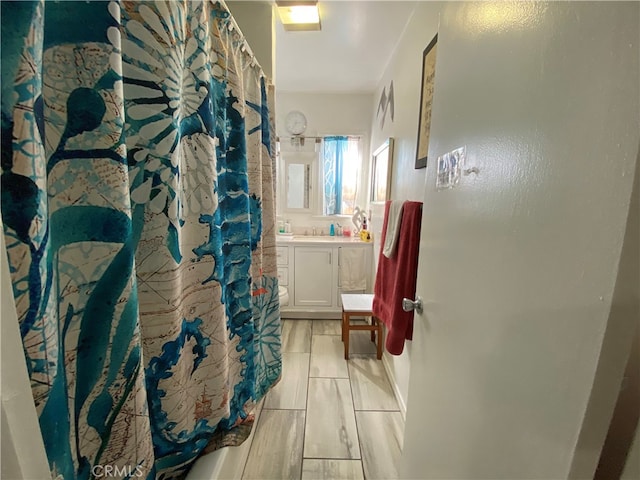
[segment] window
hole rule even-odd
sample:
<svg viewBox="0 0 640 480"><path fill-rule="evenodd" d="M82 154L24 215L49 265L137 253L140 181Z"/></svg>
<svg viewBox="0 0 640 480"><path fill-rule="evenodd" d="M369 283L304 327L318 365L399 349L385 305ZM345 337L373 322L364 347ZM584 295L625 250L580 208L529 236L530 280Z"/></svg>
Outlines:
<svg viewBox="0 0 640 480"><path fill-rule="evenodd" d="M361 166L361 157L359 149L359 141L358 137L336 136L323 137L322 159L323 215L351 215L355 210Z"/></svg>

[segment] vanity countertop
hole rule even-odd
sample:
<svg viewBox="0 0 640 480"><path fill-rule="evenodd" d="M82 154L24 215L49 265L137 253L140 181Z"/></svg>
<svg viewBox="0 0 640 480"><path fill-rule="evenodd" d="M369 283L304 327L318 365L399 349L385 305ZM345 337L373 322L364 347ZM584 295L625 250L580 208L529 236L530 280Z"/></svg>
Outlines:
<svg viewBox="0 0 640 480"><path fill-rule="evenodd" d="M276 238L277 244L283 245L310 244L314 244L325 245L329 244L334 245L361 245L365 246L370 245L374 245L372 241L367 242L363 241L358 237L332 236L316 236L294 235L277 235Z"/></svg>

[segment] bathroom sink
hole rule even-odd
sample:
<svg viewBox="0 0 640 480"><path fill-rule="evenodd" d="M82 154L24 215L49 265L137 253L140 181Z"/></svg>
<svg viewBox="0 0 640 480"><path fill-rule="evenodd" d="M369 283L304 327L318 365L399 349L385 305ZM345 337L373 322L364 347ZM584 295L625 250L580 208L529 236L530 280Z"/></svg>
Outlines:
<svg viewBox="0 0 640 480"><path fill-rule="evenodd" d="M340 236L314 236L296 235L292 238L294 242L322 243L349 243L358 242L361 240L359 238Z"/></svg>
<svg viewBox="0 0 640 480"><path fill-rule="evenodd" d="M331 242L336 241L336 240L341 238L342 237L320 236L312 236L298 235L294 235L294 240L296 241L319 242Z"/></svg>
<svg viewBox="0 0 640 480"><path fill-rule="evenodd" d="M357 243L363 243L359 237L333 236L323 235L325 236L301 235L295 235L291 236L278 236L278 243L291 243L320 244L334 244Z"/></svg>

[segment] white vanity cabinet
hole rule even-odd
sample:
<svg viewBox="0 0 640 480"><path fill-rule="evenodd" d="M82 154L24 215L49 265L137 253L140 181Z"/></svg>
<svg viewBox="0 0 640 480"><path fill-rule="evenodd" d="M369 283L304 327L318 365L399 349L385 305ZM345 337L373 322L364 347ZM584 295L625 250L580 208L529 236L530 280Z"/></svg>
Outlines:
<svg viewBox="0 0 640 480"><path fill-rule="evenodd" d="M288 288L289 300L288 305L281 305L282 318L340 318L341 314L340 293L363 293L371 290L372 284L371 280L373 244L339 237L303 237L296 239L288 239L277 243L279 284ZM364 249L366 261L365 275L367 288L355 291L342 291L340 275L340 261L345 249Z"/></svg>

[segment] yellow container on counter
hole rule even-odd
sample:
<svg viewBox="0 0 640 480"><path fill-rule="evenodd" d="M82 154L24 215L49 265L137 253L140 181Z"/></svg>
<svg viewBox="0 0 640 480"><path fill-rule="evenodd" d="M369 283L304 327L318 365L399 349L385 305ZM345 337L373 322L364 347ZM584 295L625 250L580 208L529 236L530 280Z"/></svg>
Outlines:
<svg viewBox="0 0 640 480"><path fill-rule="evenodd" d="M360 233L360 238L362 241L369 242L371 241L372 237L371 238L371 233L367 230L361 230Z"/></svg>

